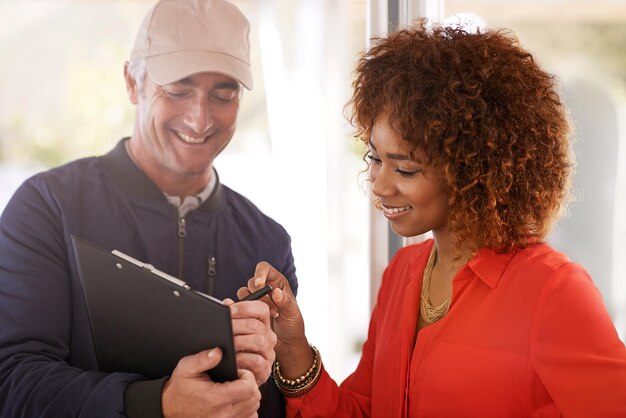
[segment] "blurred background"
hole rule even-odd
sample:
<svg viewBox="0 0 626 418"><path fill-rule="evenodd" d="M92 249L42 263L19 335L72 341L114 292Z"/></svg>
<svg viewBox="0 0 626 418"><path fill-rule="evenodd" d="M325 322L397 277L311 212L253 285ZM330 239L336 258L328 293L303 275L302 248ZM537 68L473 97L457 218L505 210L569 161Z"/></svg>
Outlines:
<svg viewBox="0 0 626 418"><path fill-rule="evenodd" d="M235 139L215 163L222 182L245 195L290 232L300 282L299 301L307 322L307 336L322 351L326 367L339 382L354 369L367 331L369 315L382 269L397 247L405 243L387 230L386 220L371 208L362 156L365 150L353 139L343 108L350 95L352 68L370 36L407 23L419 15L441 20L456 15L482 26L511 28L543 67L560 78L562 92L575 121L575 150L579 160L575 182L577 198L549 241L588 268L603 296L623 340L626 330L626 0L463 0L233 0L250 19L255 90L245 92ZM0 0L0 211L20 183L33 173L82 157L106 153L122 137L131 134L135 111L127 99L123 77L123 63L128 57L138 24L153 1L142 0Z"/></svg>

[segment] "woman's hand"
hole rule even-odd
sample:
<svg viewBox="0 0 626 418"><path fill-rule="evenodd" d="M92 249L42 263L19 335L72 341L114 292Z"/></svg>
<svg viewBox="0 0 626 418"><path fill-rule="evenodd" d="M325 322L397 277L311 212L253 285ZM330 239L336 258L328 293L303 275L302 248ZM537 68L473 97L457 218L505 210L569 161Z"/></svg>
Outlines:
<svg viewBox="0 0 626 418"><path fill-rule="evenodd" d="M248 288L239 288L237 295L240 299L267 284L271 285L273 289L269 296L261 298L270 308L270 315L273 319L273 327L278 339L275 349L277 358L281 365L281 373L286 378L296 378L303 375L310 367L313 362L313 353L308 344L304 331L304 322L295 297L292 292L287 279L279 272L266 262L261 262L257 264L254 276L248 282Z"/></svg>

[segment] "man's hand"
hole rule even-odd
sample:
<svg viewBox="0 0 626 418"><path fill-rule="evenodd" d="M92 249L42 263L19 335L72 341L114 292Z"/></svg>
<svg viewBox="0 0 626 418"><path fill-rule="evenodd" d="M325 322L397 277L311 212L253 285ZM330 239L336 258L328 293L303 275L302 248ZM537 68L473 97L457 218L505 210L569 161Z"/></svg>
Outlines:
<svg viewBox="0 0 626 418"><path fill-rule="evenodd" d="M251 371L254 375L258 385L266 382L270 375L275 356L274 349L277 339L276 335L271 328L269 307L262 301L244 301L235 303L230 299L226 299L224 303L230 306L237 364L238 368Z"/></svg>
<svg viewBox="0 0 626 418"><path fill-rule="evenodd" d="M239 379L229 382L219 383L213 382L205 372L217 366L221 360L223 354L219 348L215 348L182 358L173 372L171 377L165 385L162 394L162 409L164 418L195 417L236 418L245 417L256 418L261 396L254 376L249 370L239 370Z"/></svg>

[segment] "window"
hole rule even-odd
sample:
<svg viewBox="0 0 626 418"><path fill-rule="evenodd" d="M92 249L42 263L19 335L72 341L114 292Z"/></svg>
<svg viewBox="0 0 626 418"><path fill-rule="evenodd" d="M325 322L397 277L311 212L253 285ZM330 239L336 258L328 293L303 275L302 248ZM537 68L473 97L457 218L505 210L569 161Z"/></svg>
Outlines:
<svg viewBox="0 0 626 418"><path fill-rule="evenodd" d="M285 226L291 235L300 285L299 302L306 319L308 338L324 352L325 366L339 379L353 370L369 321L368 248L368 199L360 172L364 167L361 148L351 137L351 129L343 115L343 107L350 95L351 72L359 52L365 45L365 0L233 0L250 20L255 90L244 93L237 131L231 144L214 163L224 183L248 197L266 213ZM123 63L128 58L139 23L153 2L145 0L31 0L6 0L0 3L0 51L3 63L0 69L0 174L1 181L0 210L17 187L30 174L81 157L105 153L122 137L132 134L134 111L127 98L123 76Z"/></svg>
<svg viewBox="0 0 626 418"><path fill-rule="evenodd" d="M570 111L574 126L574 150L577 157L577 167L574 179L575 199L571 205L569 215L560 221L556 229L549 238L550 243L587 268L601 293L622 339L626 337L626 206L626 89L626 1L588 0L564 4L559 1L517 1L485 0L473 1L447 0L445 15L468 13L487 26L511 28L518 36L522 46L532 53L537 62L559 79L563 98Z"/></svg>

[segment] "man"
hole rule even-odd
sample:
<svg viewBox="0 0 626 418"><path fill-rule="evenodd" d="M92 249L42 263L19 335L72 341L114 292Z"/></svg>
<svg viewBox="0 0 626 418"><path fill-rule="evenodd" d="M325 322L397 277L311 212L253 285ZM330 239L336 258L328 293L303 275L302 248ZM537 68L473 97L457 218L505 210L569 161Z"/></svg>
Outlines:
<svg viewBox="0 0 626 418"><path fill-rule="evenodd" d="M234 133L243 88L253 88L249 63L248 22L237 8L224 0L161 0L150 10L142 24L124 71L130 101L136 105L136 120L133 135L120 141L112 151L102 157L81 159L30 178L16 192L0 218L0 417L31 417L208 416L241 417L256 416L260 397L259 384L263 395L259 416L283 416L282 401L273 384L265 383L270 373L276 338L271 329L268 309L260 301L239 303L231 306L240 379L222 384L212 382L205 373L219 362L222 353L216 348L183 358L170 377L153 381L131 373L99 373L71 240L72 234L108 249L117 249L186 281L193 288L221 299L233 296L252 274L258 260L267 260L288 274L293 289L297 287L289 235L242 196L221 185L212 161L228 144ZM146 347L146 356L159 347Z"/></svg>

